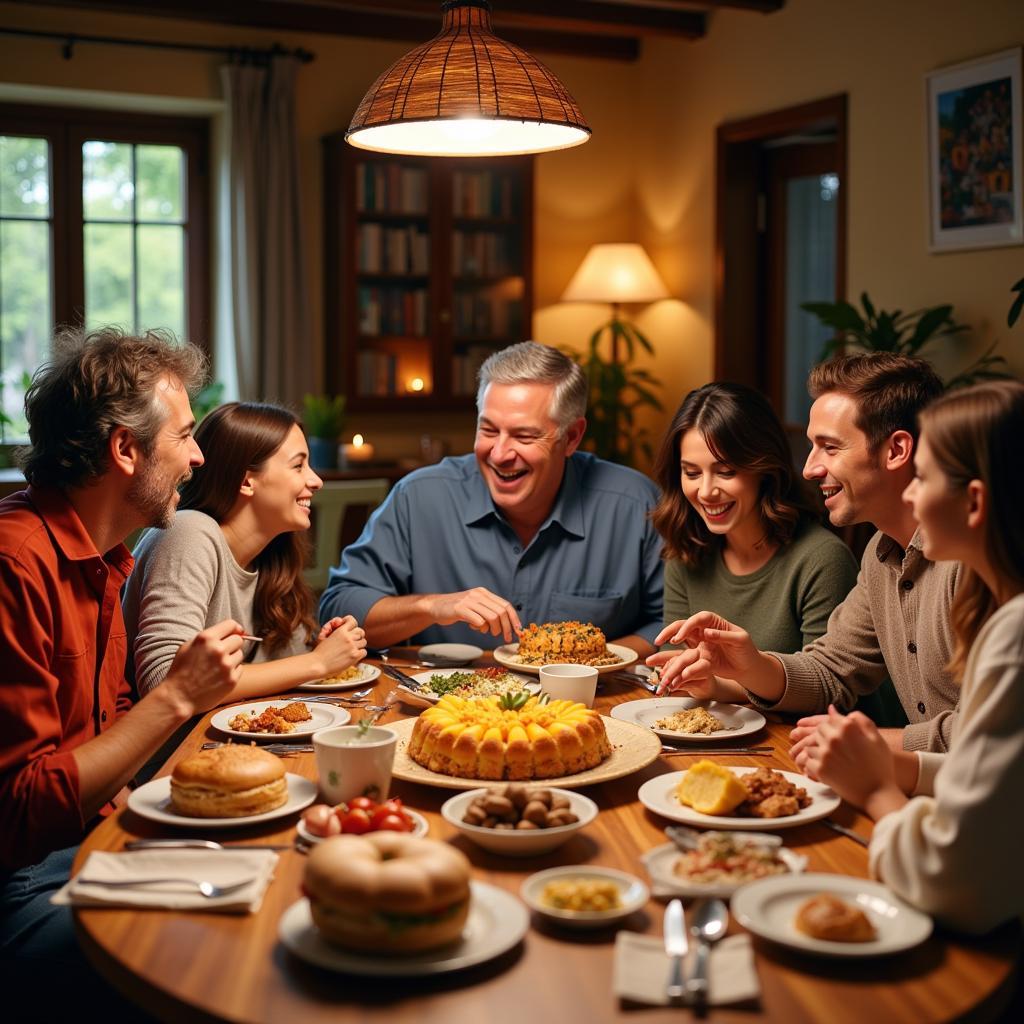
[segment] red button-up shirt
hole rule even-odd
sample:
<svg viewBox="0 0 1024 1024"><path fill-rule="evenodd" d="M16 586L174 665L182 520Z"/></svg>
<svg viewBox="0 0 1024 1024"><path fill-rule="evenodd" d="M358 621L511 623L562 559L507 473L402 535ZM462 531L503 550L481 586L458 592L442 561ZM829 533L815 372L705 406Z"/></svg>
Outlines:
<svg viewBox="0 0 1024 1024"><path fill-rule="evenodd" d="M57 489L31 487L0 501L0 871L38 862L51 851L79 843L86 829L80 805L78 772L72 750L110 727L131 705L129 685L125 678L127 639L118 593L131 569L132 559L123 544L101 556L68 499Z"/></svg>

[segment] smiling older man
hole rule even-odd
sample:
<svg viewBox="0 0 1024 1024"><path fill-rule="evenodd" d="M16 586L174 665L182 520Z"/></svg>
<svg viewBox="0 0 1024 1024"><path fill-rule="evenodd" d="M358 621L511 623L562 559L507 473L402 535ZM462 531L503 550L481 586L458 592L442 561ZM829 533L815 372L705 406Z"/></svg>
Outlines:
<svg viewBox="0 0 1024 1024"><path fill-rule="evenodd" d="M476 641L490 647L513 640L522 623L578 619L599 625L610 639L648 654L662 618L661 543L647 516L657 499L656 486L641 474L577 450L584 434L587 384L580 367L555 349L526 341L492 355L480 370L475 453L445 460L403 478L371 518L358 541L344 551L340 568L333 570L320 607L321 619L345 612L364 622L368 643L379 648L411 637L417 642Z"/></svg>

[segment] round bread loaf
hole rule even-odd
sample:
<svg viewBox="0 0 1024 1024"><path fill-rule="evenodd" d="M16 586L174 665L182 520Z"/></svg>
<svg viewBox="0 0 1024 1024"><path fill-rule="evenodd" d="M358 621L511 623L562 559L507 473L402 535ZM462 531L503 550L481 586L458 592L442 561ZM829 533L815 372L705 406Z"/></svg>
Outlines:
<svg viewBox="0 0 1024 1024"><path fill-rule="evenodd" d="M814 938L827 941L852 942L867 942L876 939L876 929L860 909L832 895L823 893L806 900L798 909L795 923L798 930Z"/></svg>
<svg viewBox="0 0 1024 1024"><path fill-rule="evenodd" d="M284 766L279 758L258 747L230 744L225 746L202 751L178 763L172 773L170 788L172 808L178 813L186 816L212 818L249 816L272 810L285 803L288 795Z"/></svg>
<svg viewBox="0 0 1024 1024"><path fill-rule="evenodd" d="M468 915L470 895L470 865L464 854L447 844L389 831L358 836L346 835L328 838L309 852L302 887L309 900L314 923L327 941L345 949L399 954L418 952L454 942L460 937Z"/></svg>

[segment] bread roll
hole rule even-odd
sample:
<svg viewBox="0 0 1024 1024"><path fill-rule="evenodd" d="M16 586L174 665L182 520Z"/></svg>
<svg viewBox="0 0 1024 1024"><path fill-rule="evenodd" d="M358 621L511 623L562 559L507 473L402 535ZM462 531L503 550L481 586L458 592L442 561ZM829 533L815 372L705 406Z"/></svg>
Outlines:
<svg viewBox="0 0 1024 1024"><path fill-rule="evenodd" d="M172 808L177 814L193 817L213 818L249 816L272 810L284 804L288 796L284 766L279 758L257 747L231 744L225 746L202 751L178 763L173 770L170 786Z"/></svg>
<svg viewBox="0 0 1024 1024"><path fill-rule="evenodd" d="M873 941L876 937L876 930L867 917L860 909L834 896L827 894L820 894L805 901L798 910L795 923L798 930L812 937L826 941L857 942Z"/></svg>

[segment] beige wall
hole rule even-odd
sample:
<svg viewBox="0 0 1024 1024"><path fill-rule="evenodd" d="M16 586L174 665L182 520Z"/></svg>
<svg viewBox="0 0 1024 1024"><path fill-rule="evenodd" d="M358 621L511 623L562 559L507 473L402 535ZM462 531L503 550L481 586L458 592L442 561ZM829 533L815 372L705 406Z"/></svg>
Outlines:
<svg viewBox="0 0 1024 1024"><path fill-rule="evenodd" d="M938 67L982 56L1024 43L1024 4L1014 0L789 0L782 11L768 16L725 10L712 17L707 38L684 49L659 39L645 46L640 91L648 114L636 136L639 233L680 302L675 309L647 311L658 346L658 368L678 394L710 377L713 340L714 166L717 125L844 92L849 96L848 297L867 290L875 301L889 309L953 303L957 317L975 328L971 341L939 362L943 371L965 364L996 338L1017 373L1024 374L1024 325L1009 332L1005 320L1012 284L1024 275L1024 249L1018 247L930 255L927 249L925 73Z"/></svg>
<svg viewBox="0 0 1024 1024"><path fill-rule="evenodd" d="M1024 43L1024 5L1016 0L789 0L783 11L767 16L738 10L714 13L707 38L697 44L661 39L645 40L642 61L632 64L543 55L577 99L594 129L593 141L575 150L539 157L536 170L535 337L550 343L581 344L608 313L599 307L561 305L557 299L591 243L635 239L647 245L674 298L633 313L654 344L667 407L711 376L714 201L714 132L717 124L845 91L849 95L850 129L848 293L866 289L885 306L955 303L957 315L976 329L972 352L996 338L1018 372L1024 372L1024 327L1010 333L1004 325L1010 285L1024 274L1024 251L1020 247L930 256L926 247L924 75L927 70ZM305 201L310 302L317 341L322 336L322 192L319 138L346 125L361 95L376 74L408 47L401 44L57 9L0 2L0 24L209 43L302 46L318 54L298 77L298 117ZM219 100L218 58L208 55L80 45L72 61L63 61L56 43L0 37L0 82L204 100ZM421 420L363 416L350 425L372 437L384 455L412 454L423 431L445 435L454 451L469 446L473 426L463 414ZM656 417L649 426L659 433L666 417ZM309 356L320 366L320 347Z"/></svg>

